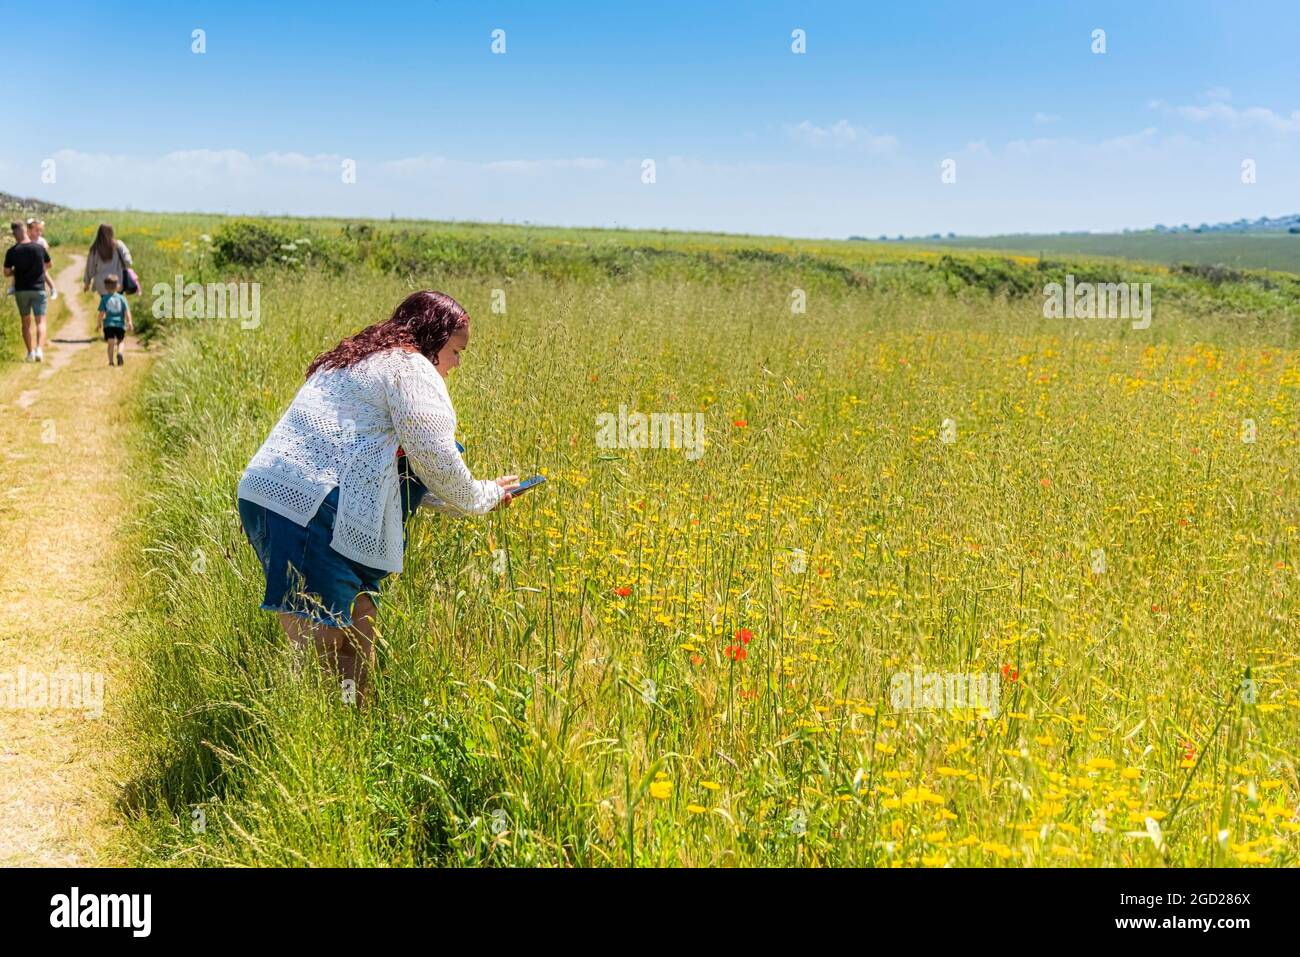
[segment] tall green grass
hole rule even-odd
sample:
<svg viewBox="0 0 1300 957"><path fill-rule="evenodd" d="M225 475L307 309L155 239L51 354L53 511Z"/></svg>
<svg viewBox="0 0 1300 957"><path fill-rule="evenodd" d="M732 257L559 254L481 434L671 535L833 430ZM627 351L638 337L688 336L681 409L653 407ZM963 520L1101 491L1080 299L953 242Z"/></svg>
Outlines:
<svg viewBox="0 0 1300 957"><path fill-rule="evenodd" d="M1044 320L1039 298L991 296L976 282L931 295L850 283L753 253L754 270L721 283L682 275L501 275L426 261L410 276L358 264L342 271L262 268L262 325L247 331L234 320L177 321L157 330L164 351L142 399L140 581L131 641L143 671L123 732L142 759L128 794L133 850L145 862L208 865L1234 864L1296 862L1297 840L1278 808L1294 808L1300 677L1288 637L1300 621L1295 458L1300 367L1288 305L1257 313L1218 308L1195 295L1161 306L1149 331L1118 321ZM454 294L474 317L472 342L451 382L468 462L478 476L545 470L552 480L508 509L478 520L415 519L403 574L386 585L379 620L381 665L372 705L358 712L312 667L296 670L274 616L258 611L262 577L238 524L233 490L244 465L296 391L310 357L386 313L416 286ZM953 712L898 712L890 706L889 676L912 669L1003 672L1004 700L996 721ZM674 451L597 449L593 417L623 404L637 411L705 411L709 446L697 463ZM1150 815L1162 826L1162 843L1130 837ZM1247 667L1260 685L1257 703L1238 694ZM794 282L809 292L807 313L790 312ZM1242 418L1258 422L1258 442L1239 440ZM1105 576L1088 571L1095 548L1109 557ZM938 441L943 419L956 420L956 442ZM492 312L493 289L506 290L506 313ZM727 652L751 632L743 661Z"/></svg>

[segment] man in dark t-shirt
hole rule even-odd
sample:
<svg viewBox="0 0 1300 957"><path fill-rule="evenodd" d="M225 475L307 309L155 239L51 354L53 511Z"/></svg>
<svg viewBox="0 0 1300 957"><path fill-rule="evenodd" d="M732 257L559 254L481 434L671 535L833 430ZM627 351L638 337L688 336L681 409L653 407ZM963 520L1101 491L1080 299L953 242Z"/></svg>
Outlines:
<svg viewBox="0 0 1300 957"><path fill-rule="evenodd" d="M23 338L27 349L27 361L43 361L43 351L46 340L46 313L47 309L46 274L51 261L48 251L40 244L28 241L25 224L15 221L11 226L16 244L6 251L3 264L3 275L13 277L14 292L22 325Z"/></svg>

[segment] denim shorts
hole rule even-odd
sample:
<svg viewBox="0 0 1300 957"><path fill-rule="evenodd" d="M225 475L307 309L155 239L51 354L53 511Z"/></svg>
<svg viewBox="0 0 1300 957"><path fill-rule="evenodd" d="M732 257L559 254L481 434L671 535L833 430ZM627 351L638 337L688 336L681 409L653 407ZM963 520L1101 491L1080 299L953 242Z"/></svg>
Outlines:
<svg viewBox="0 0 1300 957"><path fill-rule="evenodd" d="M378 607L380 582L390 573L365 566L335 551L331 545L340 489L334 487L305 527L264 507L241 498L238 502L241 524L261 564L266 584L261 609L292 614L333 627L349 627L352 623L352 608L359 594L367 593ZM403 524L415 513L427 489L414 475L403 458L398 460Z"/></svg>
<svg viewBox="0 0 1300 957"><path fill-rule="evenodd" d="M260 607L265 610L288 613L332 627L341 628L351 626L353 605L360 594L367 593L378 604L379 585L389 572L367 567L335 551L331 545L339 491L337 487L330 492L306 527L241 497L238 505L242 526L261 564L265 579L265 593Z"/></svg>
<svg viewBox="0 0 1300 957"><path fill-rule="evenodd" d="M47 293L44 289L39 291L29 290L19 290L14 293L20 318L32 315L39 317L45 316L47 312Z"/></svg>

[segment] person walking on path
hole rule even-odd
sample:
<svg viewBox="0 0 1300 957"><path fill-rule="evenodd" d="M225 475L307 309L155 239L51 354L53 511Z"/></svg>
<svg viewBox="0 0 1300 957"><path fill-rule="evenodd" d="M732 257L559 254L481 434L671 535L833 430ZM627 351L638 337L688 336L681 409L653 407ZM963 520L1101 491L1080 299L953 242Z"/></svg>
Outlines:
<svg viewBox="0 0 1300 957"><path fill-rule="evenodd" d="M43 362L47 335L46 318L48 300L46 290L47 274L51 259L47 250L39 244L29 241L24 223L18 221L10 224L15 244L6 251L3 266L4 275L14 278L14 293L21 323L24 343L27 349L26 361Z"/></svg>
<svg viewBox="0 0 1300 957"><path fill-rule="evenodd" d="M134 331L133 321L129 305L124 297L116 291L118 286L118 277L113 274L105 278L106 293L99 299L98 316L102 333L107 346L108 364L121 366L123 362L122 344L127 331Z"/></svg>
<svg viewBox="0 0 1300 957"><path fill-rule="evenodd" d="M107 291L105 281L109 275L117 276L121 282L125 279L127 270L132 266L131 254L123 242L116 240L113 227L106 223L99 226L96 236L89 249L83 279L83 291L89 291L92 287L98 295L103 296Z"/></svg>

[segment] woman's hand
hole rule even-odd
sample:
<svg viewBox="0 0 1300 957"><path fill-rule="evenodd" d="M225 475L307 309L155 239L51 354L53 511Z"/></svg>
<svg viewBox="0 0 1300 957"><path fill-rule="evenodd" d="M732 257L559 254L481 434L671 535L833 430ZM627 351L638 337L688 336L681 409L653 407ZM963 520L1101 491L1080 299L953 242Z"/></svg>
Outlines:
<svg viewBox="0 0 1300 957"><path fill-rule="evenodd" d="M513 498L512 491L518 487L519 483L518 475L505 475L495 479L496 484L506 490L506 493L494 509L507 506Z"/></svg>

